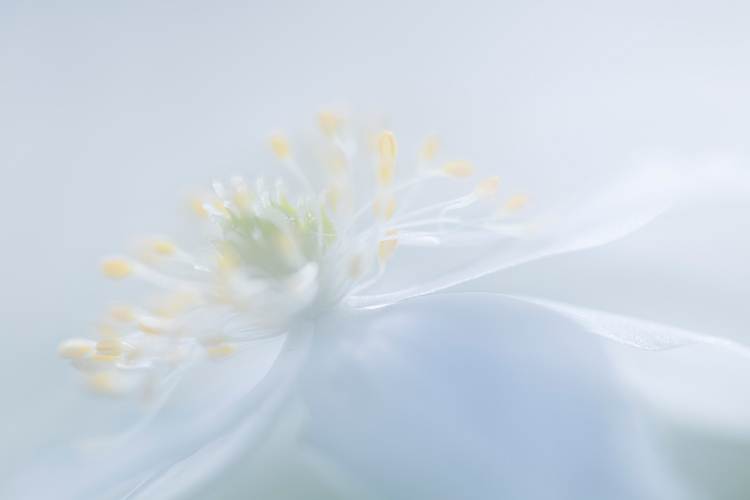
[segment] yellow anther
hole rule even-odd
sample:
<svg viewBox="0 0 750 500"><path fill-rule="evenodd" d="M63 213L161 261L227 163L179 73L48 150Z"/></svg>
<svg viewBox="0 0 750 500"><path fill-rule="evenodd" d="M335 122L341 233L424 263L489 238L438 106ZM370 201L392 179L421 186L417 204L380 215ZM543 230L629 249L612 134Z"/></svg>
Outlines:
<svg viewBox="0 0 750 500"><path fill-rule="evenodd" d="M224 253L226 254L219 254L216 258L216 262L220 269L224 271L228 271L237 268L239 265L239 260L233 255Z"/></svg>
<svg viewBox="0 0 750 500"><path fill-rule="evenodd" d="M528 203L528 197L525 195L514 195L505 202L504 208L509 211L512 211L520 209Z"/></svg>
<svg viewBox="0 0 750 500"><path fill-rule="evenodd" d="M108 311L109 316L113 319L120 322L128 322L133 321L134 317L134 313L133 308L126 304L117 304L110 307Z"/></svg>
<svg viewBox="0 0 750 500"><path fill-rule="evenodd" d="M97 343L96 348L98 354L104 356L118 356L123 353L125 345L119 339L115 338L103 340Z"/></svg>
<svg viewBox="0 0 750 500"><path fill-rule="evenodd" d="M424 144L422 150L422 161L429 161L434 158L437 152L439 145L437 138L429 138Z"/></svg>
<svg viewBox="0 0 750 500"><path fill-rule="evenodd" d="M397 238L393 238L384 240L379 243L378 252L379 261L383 262L390 258L394 253L396 249L397 245ZM385 236L394 236L398 233L395 231L389 231Z"/></svg>
<svg viewBox="0 0 750 500"><path fill-rule="evenodd" d="M395 205L395 198L391 196L379 194L375 202L374 207L374 211L376 216L381 217L385 220L390 219L393 213Z"/></svg>
<svg viewBox="0 0 750 500"><path fill-rule="evenodd" d="M101 266L102 271L110 278L119 279L126 277L132 273L132 266L129 261L122 259L110 259L103 262Z"/></svg>
<svg viewBox="0 0 750 500"><path fill-rule="evenodd" d="M394 164L391 162L384 162L379 165L378 171L378 179L381 184L386 184L390 183L393 179L394 175Z"/></svg>
<svg viewBox="0 0 750 500"><path fill-rule="evenodd" d="M244 190L239 190L235 193L234 198L236 204L241 207L247 207L252 200L253 196L251 192Z"/></svg>
<svg viewBox="0 0 750 500"><path fill-rule="evenodd" d="M224 358L228 357L232 355L236 352L236 348L232 346L226 344L206 349L206 356L210 359L215 361Z"/></svg>
<svg viewBox="0 0 750 500"><path fill-rule="evenodd" d="M278 135L273 135L270 140L270 145L272 150L278 157L283 159L288 157L290 152L290 147L288 141L284 138Z"/></svg>
<svg viewBox="0 0 750 500"><path fill-rule="evenodd" d="M338 124L338 120L335 114L328 110L322 110L319 115L319 125L321 130L323 134L330 138L336 134Z"/></svg>
<svg viewBox="0 0 750 500"><path fill-rule="evenodd" d="M176 248L173 243L166 239L162 238L158 238L153 241L153 247L154 251L162 255L170 255L176 253Z"/></svg>
<svg viewBox="0 0 750 500"><path fill-rule="evenodd" d="M163 327L160 325L158 320L154 320L150 318L140 318L136 323L137 328L146 334L151 335L158 335L163 331Z"/></svg>
<svg viewBox="0 0 750 500"><path fill-rule="evenodd" d="M495 194L499 186L500 182L500 178L496 176L485 179L482 181L475 187L474 191L477 197L483 200L488 200L492 198Z"/></svg>
<svg viewBox="0 0 750 500"><path fill-rule="evenodd" d="M213 206L217 209L224 214L228 214L228 209L223 204L221 200L216 200L214 201L213 202Z"/></svg>
<svg viewBox="0 0 750 500"><path fill-rule="evenodd" d="M289 235L281 233L276 236L276 241L277 247L282 256L289 261L299 258L299 254L298 249L296 243Z"/></svg>
<svg viewBox="0 0 750 500"><path fill-rule="evenodd" d="M204 200L200 198L192 198L189 203L192 210L198 215L202 217L206 217L207 213L203 206Z"/></svg>
<svg viewBox="0 0 750 500"><path fill-rule="evenodd" d="M377 145L378 152L383 162L391 163L394 161L397 154L397 144L394 135L389 131L384 131L378 136Z"/></svg>
<svg viewBox="0 0 750 500"><path fill-rule="evenodd" d="M92 341L85 339L74 338L65 341L60 344L58 348L58 352L61 357L67 359L73 359L85 357L94 351L94 345Z"/></svg>
<svg viewBox="0 0 750 500"><path fill-rule="evenodd" d="M474 172L474 168L468 163L460 161L457 161L446 164L443 168L440 170L446 175L457 178L463 178L470 177Z"/></svg>

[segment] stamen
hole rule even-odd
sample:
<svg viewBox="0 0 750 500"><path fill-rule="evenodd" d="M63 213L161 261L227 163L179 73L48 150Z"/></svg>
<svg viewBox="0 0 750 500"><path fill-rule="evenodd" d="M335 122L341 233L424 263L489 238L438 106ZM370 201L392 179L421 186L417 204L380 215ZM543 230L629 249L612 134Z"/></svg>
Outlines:
<svg viewBox="0 0 750 500"><path fill-rule="evenodd" d="M378 179L381 184L389 184L393 180L394 174L394 164L391 162L384 162L379 165L378 171Z"/></svg>
<svg viewBox="0 0 750 500"><path fill-rule="evenodd" d="M401 222L412 219L417 216L438 210L453 209L463 207L477 199L475 197L472 191L472 194L437 203L405 214L394 219L394 222Z"/></svg>
<svg viewBox="0 0 750 500"><path fill-rule="evenodd" d="M506 201L504 206L505 210L509 211L513 211L518 210L524 207L528 202L528 196L519 194L520 195L515 195L510 198Z"/></svg>
<svg viewBox="0 0 750 500"><path fill-rule="evenodd" d="M141 317L136 323L136 327L141 331L146 334L151 335L157 335L162 333L166 329L169 324L169 320L162 319L150 317Z"/></svg>
<svg viewBox="0 0 750 500"><path fill-rule="evenodd" d="M125 351L132 347L127 344L123 343L120 339L114 338L99 341L96 346L97 353L103 356L119 356Z"/></svg>
<svg viewBox="0 0 750 500"><path fill-rule="evenodd" d="M94 355L78 358L71 359L71 365L78 370L84 372L95 372L104 368L108 368L117 362L119 358L108 356L104 356L97 354L92 354Z"/></svg>
<svg viewBox="0 0 750 500"><path fill-rule="evenodd" d="M391 237L380 241L378 248L378 256L380 261L384 262L390 258L395 252L397 245L398 241L396 237L397 233L396 231L389 231L386 235L386 237Z"/></svg>
<svg viewBox="0 0 750 500"><path fill-rule="evenodd" d="M303 258L296 243L292 237L287 234L279 233L276 238L276 244L283 258L292 266L298 266L303 260Z"/></svg>
<svg viewBox="0 0 750 500"><path fill-rule="evenodd" d="M171 255L176 252L176 248L173 243L165 238L159 238L152 241L154 251L159 254L164 255Z"/></svg>
<svg viewBox="0 0 750 500"><path fill-rule="evenodd" d="M223 184L219 180L215 179L214 179L213 183L213 187L216 194L219 198L219 199L223 199L227 198L227 191ZM223 207L219 207L222 208L223 210Z"/></svg>
<svg viewBox="0 0 750 500"><path fill-rule="evenodd" d="M433 159L436 155L438 150L439 144L438 140L435 138L429 138L424 144L422 150L422 159L424 162L428 162Z"/></svg>
<svg viewBox="0 0 750 500"><path fill-rule="evenodd" d="M105 275L114 279L121 279L126 277L131 274L133 269L132 265L128 260L121 258L113 258L104 261L101 265L101 268Z"/></svg>
<svg viewBox="0 0 750 500"><path fill-rule="evenodd" d="M382 161L387 163L391 163L394 161L397 154L397 144L394 135L389 131L384 131L379 135L377 142L377 149Z"/></svg>
<svg viewBox="0 0 750 500"><path fill-rule="evenodd" d="M216 258L216 263L221 270L226 271L230 271L239 267L240 263L236 256L228 252L224 252L219 254Z"/></svg>
<svg viewBox="0 0 750 500"><path fill-rule="evenodd" d="M206 356L213 361L217 361L228 357L232 355L236 352L236 348L227 344L214 347L206 350Z"/></svg>
<svg viewBox="0 0 750 500"><path fill-rule="evenodd" d="M131 263L133 274L158 287L174 290L186 291L195 289L196 284L165 274L159 272L153 268L136 261Z"/></svg>
<svg viewBox="0 0 750 500"><path fill-rule="evenodd" d="M92 340L78 338L74 338L65 341L61 343L58 349L59 355L63 358L72 360L73 359L82 358L94 352L94 344Z"/></svg>
<svg viewBox="0 0 750 500"><path fill-rule="evenodd" d="M117 304L110 307L108 313L111 318L119 322L123 322L125 323L133 321L134 317L134 312L132 307L127 304Z"/></svg>
<svg viewBox="0 0 750 500"><path fill-rule="evenodd" d="M379 193L374 204L374 209L375 215L379 218L383 220L389 220L393 213L395 205L395 198L391 195L384 193Z"/></svg>
<svg viewBox="0 0 750 500"><path fill-rule="evenodd" d="M458 178L465 178L469 177L474 174L474 169L469 163L461 161L455 161L447 164L438 171L443 174L451 177Z"/></svg>
<svg viewBox="0 0 750 500"><path fill-rule="evenodd" d="M230 180L235 190L234 200L238 207L247 210L253 198L253 194L249 190L245 181L241 176L233 176Z"/></svg>
<svg viewBox="0 0 750 500"><path fill-rule="evenodd" d="M226 209L221 204L217 202L205 201L202 206L204 210L209 217L212 222L219 224L223 224L226 220L225 218L227 215Z"/></svg>
<svg viewBox="0 0 750 500"><path fill-rule="evenodd" d="M338 124L338 120L335 114L327 110L322 110L319 115L319 125L321 130L323 134L330 138L334 137L337 131Z"/></svg>
<svg viewBox="0 0 750 500"><path fill-rule="evenodd" d="M274 154L280 158L285 159L289 157L290 151L290 147L288 141L283 137L279 135L275 135L270 138L270 145Z"/></svg>
<svg viewBox="0 0 750 500"><path fill-rule="evenodd" d="M207 211L203 208L204 200L200 198L194 198L189 201L190 206L194 213L202 217L207 217Z"/></svg>
<svg viewBox="0 0 750 500"><path fill-rule="evenodd" d="M98 353L95 354L90 357L90 360L96 363L99 362L108 363L113 363L117 361L116 357L102 355Z"/></svg>
<svg viewBox="0 0 750 500"><path fill-rule="evenodd" d="M477 197L482 200L488 200L492 198L495 194L499 186L500 182L500 178L496 176L485 179L479 183L475 188L474 192Z"/></svg>

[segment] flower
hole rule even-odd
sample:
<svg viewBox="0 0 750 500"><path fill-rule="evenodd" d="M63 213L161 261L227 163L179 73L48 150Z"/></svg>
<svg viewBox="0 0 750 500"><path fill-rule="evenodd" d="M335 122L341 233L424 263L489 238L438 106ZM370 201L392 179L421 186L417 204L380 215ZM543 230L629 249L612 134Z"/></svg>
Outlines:
<svg viewBox="0 0 750 500"><path fill-rule="evenodd" d="M58 498L87 498L103 494L124 498L175 498L204 483L244 451L258 447L295 401L303 401L310 420L303 425L307 441L318 449L357 494L396 498L493 498L668 497L685 493L669 474L650 476L649 470L661 466L629 417L634 411L619 394L622 381L653 405L726 427L743 423L745 409L724 396L709 411L670 384L654 384L664 366L629 347L668 353L669 371L682 374L684 359L668 350L683 346L691 365L686 380L718 360L738 364L724 375L741 374L749 351L734 343L652 323L535 298L475 294L423 296L485 274L544 257L593 247L621 238L654 219L681 198L707 187L746 181L743 173L728 167L686 170L650 166L570 206L550 201L527 210L527 196L515 193L500 196L500 177L489 176L458 195L437 200L430 183L470 177L475 169L465 161L448 161L435 168L437 142L425 142L417 168L403 168L394 133L379 132L371 154L359 147L342 116L323 110L318 121L326 142L311 154L321 156L330 168L302 170L289 140L276 133L269 143L286 178L270 185L260 176L253 184L238 175L193 206L208 223L210 246L190 251L165 238L154 239L137 257L111 257L102 262L102 271L114 280L137 276L167 292L150 305L114 304L104 324L106 339L69 339L58 348L96 391L139 397L146 411L134 417L119 412L99 424L100 430L64 449L65 463L58 462L59 450L38 460L26 477L43 473L53 481L24 485L32 495L53 491ZM624 365L620 379L603 357ZM544 485L528 472L537 468L545 473ZM477 383L487 385L487 398L475 392Z"/></svg>
<svg viewBox="0 0 750 500"><path fill-rule="evenodd" d="M232 177L229 187L215 180L214 194L192 202L195 209L209 224L206 248L189 251L164 238L153 238L137 258L109 257L100 264L104 274L116 281L134 275L167 292L152 307L115 303L103 323L107 337L97 342L76 337L60 344L59 354L85 373L94 389L112 393L138 391L151 396L163 390L158 386L201 356L217 360L290 332L296 323L303 323L337 307L343 301L368 300L362 294L379 282L398 246L440 247L462 241L498 240L515 236L530 229L531 223L520 223L516 214L526 201L520 194L501 201L495 197L501 180L495 176L480 181L467 194L412 209L420 188L428 189L431 181L470 178L475 171L467 161L451 161L435 168L436 139L426 141L416 168L396 182L398 147L394 135L386 130L377 136L374 158L358 152L357 143L342 130L342 120L329 110L320 113L320 131L330 140L329 165L324 188L318 190L294 157L287 139L275 134L269 143L286 177L278 177L271 186L261 175L250 184L241 176ZM374 180L364 173L372 170Z"/></svg>

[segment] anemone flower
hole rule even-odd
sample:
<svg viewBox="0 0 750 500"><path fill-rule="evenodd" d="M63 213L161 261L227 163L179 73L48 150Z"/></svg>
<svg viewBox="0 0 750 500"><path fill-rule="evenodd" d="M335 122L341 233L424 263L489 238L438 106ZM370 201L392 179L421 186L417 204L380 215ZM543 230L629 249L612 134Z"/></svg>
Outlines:
<svg viewBox="0 0 750 500"><path fill-rule="evenodd" d="M638 319L525 296L464 292L434 293L525 262L602 245L628 235L675 205L724 188L746 189L748 177L738 168L714 162L696 168L652 163L585 195L534 200L522 192L534 186L505 186L494 172L474 180L474 167L466 161L442 157L437 140L427 139L418 154L403 155L392 131L364 134L343 114L325 110L319 116L320 135L309 143L291 141L278 132L269 138L276 165L252 181L236 175L193 200L195 215L203 224L202 243L190 247L163 237L149 239L130 256L106 257L100 268L113 280L140 279L160 292L134 303L114 302L99 327L100 339L67 339L58 348L90 389L110 396L92 412L84 432L62 437L21 468L14 493L20 498L76 499L109 498L184 498L201 491L204 499L238 477L267 474L294 455L345 498L690 498L691 493L653 443L644 421L653 415L747 433L750 411L745 393L750 376L750 350L730 341ZM243 498L313 498L315 493L296 476L276 475L270 493L238 485Z"/></svg>

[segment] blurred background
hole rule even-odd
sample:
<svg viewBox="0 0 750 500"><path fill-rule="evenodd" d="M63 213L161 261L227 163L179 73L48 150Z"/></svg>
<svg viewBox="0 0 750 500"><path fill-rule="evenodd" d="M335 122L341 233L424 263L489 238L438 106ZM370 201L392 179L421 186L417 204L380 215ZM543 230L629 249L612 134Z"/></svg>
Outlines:
<svg viewBox="0 0 750 500"><path fill-rule="evenodd" d="M415 142L433 131L445 138L445 150L468 157L480 168L500 172L505 181L539 190L576 188L653 157L692 162L721 157L745 164L750 150L750 2L642 1L388 1L205 1L50 2L5 0L0 5L0 263L0 334L0 389L4 401L0 429L0 468L11 463L57 429L78 396L69 366L56 357L56 344L64 338L88 335L97 314L117 293L117 287L101 280L96 263L101 256L126 250L131 235L179 233L187 223L183 211L183 188L252 169L269 158L263 138L274 127L298 130L313 126L319 106L346 100L357 114L383 114L399 139ZM720 213L692 208L631 236L622 244L522 266L472 287L538 295L658 320L750 343L749 284L738 277L750 276L748 203L728 200ZM734 442L734 470L706 473L706 483L726 481L724 474L741 475L749 454ZM680 238L700 231L706 236L687 249ZM530 276L549 274L545 287L530 289ZM700 258L704 267L688 276L681 270ZM639 261L653 264L645 275L633 271ZM687 469L705 470L705 465L686 464Z"/></svg>

